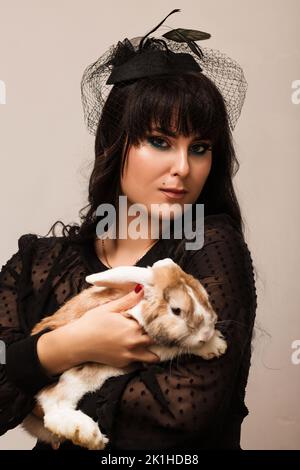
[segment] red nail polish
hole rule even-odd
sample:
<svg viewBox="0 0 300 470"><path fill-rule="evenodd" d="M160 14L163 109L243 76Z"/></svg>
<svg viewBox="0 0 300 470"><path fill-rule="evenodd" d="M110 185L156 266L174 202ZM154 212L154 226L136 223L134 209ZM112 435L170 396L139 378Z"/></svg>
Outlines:
<svg viewBox="0 0 300 470"><path fill-rule="evenodd" d="M137 284L134 290L136 294L137 293L140 292L143 287L141 284Z"/></svg>

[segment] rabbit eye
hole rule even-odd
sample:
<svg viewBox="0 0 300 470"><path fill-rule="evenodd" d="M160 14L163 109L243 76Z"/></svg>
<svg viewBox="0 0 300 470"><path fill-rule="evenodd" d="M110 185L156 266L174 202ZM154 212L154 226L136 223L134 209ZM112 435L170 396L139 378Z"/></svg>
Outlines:
<svg viewBox="0 0 300 470"><path fill-rule="evenodd" d="M181 309L179 308L171 308L172 312L176 315L180 315L181 311Z"/></svg>

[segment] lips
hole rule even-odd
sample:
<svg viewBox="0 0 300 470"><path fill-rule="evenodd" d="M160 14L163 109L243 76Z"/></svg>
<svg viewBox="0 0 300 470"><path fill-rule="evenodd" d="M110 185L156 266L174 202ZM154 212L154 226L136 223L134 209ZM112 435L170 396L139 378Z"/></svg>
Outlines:
<svg viewBox="0 0 300 470"><path fill-rule="evenodd" d="M187 192L186 190L170 189L160 189L161 192L165 194L168 198L175 199L180 199L184 197Z"/></svg>

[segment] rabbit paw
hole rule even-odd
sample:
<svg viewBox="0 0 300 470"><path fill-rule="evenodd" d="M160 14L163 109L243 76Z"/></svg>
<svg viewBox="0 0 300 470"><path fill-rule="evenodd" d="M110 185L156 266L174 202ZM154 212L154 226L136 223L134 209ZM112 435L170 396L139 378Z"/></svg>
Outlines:
<svg viewBox="0 0 300 470"><path fill-rule="evenodd" d="M58 449L60 445L64 440L60 438L60 437L53 433L44 426L43 419L39 418L31 412L22 422L22 427L30 434L34 437L39 439L41 441L47 443L51 445L53 449Z"/></svg>
<svg viewBox="0 0 300 470"><path fill-rule="evenodd" d="M200 352L201 357L205 359L211 359L215 357L219 357L225 353L227 349L227 344L223 336L220 332L216 330L215 334L211 339L211 340L203 345Z"/></svg>
<svg viewBox="0 0 300 470"><path fill-rule="evenodd" d="M97 423L91 418L78 410L61 409L54 412L48 413L45 415L44 420L45 427L57 435L70 440L75 444L92 450L103 450L108 442L107 437L102 434Z"/></svg>

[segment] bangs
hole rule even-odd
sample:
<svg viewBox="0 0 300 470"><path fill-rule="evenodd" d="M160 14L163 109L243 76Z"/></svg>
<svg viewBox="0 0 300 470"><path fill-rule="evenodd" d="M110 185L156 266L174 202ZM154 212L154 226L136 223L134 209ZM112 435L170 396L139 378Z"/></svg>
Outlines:
<svg viewBox="0 0 300 470"><path fill-rule="evenodd" d="M201 74L189 74L166 77L160 77L140 79L135 83L129 95L122 118L123 122L123 128L128 136L129 142L134 145L138 145L154 128L159 128L164 134L171 135L195 136L211 140L214 144L218 139L220 134L227 124L227 116L225 104L222 95L213 83L207 77Z"/></svg>

